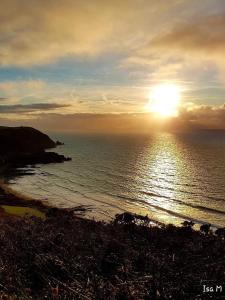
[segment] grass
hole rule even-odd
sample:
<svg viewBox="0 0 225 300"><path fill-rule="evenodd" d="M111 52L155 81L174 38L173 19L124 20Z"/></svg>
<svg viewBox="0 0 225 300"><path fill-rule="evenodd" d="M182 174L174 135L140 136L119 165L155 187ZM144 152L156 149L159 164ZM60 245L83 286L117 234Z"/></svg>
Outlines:
<svg viewBox="0 0 225 300"><path fill-rule="evenodd" d="M26 207L16 206L3 205L1 206L7 214L10 214L23 217L24 216L35 216L43 219L45 218L45 214L39 210L35 208Z"/></svg>

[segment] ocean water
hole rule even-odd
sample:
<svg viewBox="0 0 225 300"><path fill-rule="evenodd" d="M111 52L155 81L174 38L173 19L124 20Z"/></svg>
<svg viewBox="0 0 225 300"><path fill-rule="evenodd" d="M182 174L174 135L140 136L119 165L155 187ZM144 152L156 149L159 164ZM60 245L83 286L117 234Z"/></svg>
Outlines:
<svg viewBox="0 0 225 300"><path fill-rule="evenodd" d="M107 220L111 219L117 212L130 211L146 215L153 219L161 222L178 224L184 220L189 219L193 220L199 224L209 222L216 226L225 226L225 132L213 131L203 131L201 132L181 134L161 133L150 135L97 135L51 134L53 138L61 141L66 144L57 148L56 152L72 157L72 161L59 164L40 165L27 168L32 171L34 175L27 175L11 180L12 187L16 190L34 198L42 200L59 207L74 207L78 205L85 205L89 209L87 216L93 218Z"/></svg>

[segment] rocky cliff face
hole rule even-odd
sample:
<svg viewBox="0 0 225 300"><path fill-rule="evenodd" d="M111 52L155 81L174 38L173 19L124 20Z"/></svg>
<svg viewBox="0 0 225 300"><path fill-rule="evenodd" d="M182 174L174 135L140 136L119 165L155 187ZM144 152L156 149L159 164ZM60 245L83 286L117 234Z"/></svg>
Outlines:
<svg viewBox="0 0 225 300"><path fill-rule="evenodd" d="M45 152L46 149L54 148L63 143L55 142L51 139L45 134L33 128L29 127L0 127L0 165L9 164L15 166L21 166L28 164L47 163L62 162L70 159L56 153L52 152Z"/></svg>

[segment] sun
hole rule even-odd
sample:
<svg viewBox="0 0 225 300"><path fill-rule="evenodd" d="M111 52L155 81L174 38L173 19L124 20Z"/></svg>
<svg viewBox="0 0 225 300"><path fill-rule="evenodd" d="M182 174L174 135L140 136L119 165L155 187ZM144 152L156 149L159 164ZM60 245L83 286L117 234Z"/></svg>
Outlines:
<svg viewBox="0 0 225 300"><path fill-rule="evenodd" d="M155 113L163 117L173 117L178 116L178 111L180 100L180 89L177 85L173 84L160 84L162 85L155 86L151 91L149 95L149 101L147 105L147 110L151 112Z"/></svg>

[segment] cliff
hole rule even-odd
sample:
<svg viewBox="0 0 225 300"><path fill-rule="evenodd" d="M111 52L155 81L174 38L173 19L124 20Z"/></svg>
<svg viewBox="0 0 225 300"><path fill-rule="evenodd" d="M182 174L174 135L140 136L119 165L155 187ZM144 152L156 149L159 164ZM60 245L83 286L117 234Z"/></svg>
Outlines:
<svg viewBox="0 0 225 300"><path fill-rule="evenodd" d="M56 146L56 143L52 140L45 134L33 128L29 127L0 127L0 154L4 154L7 152L21 152L25 153L42 151L46 149L53 148Z"/></svg>
<svg viewBox="0 0 225 300"><path fill-rule="evenodd" d="M4 165L9 164L13 166L22 166L28 164L47 163L62 162L70 159L63 156L53 152L45 152L46 149L54 148L62 143L58 142L55 142L47 135L41 132L36 129L29 127L0 127L0 165Z"/></svg>

